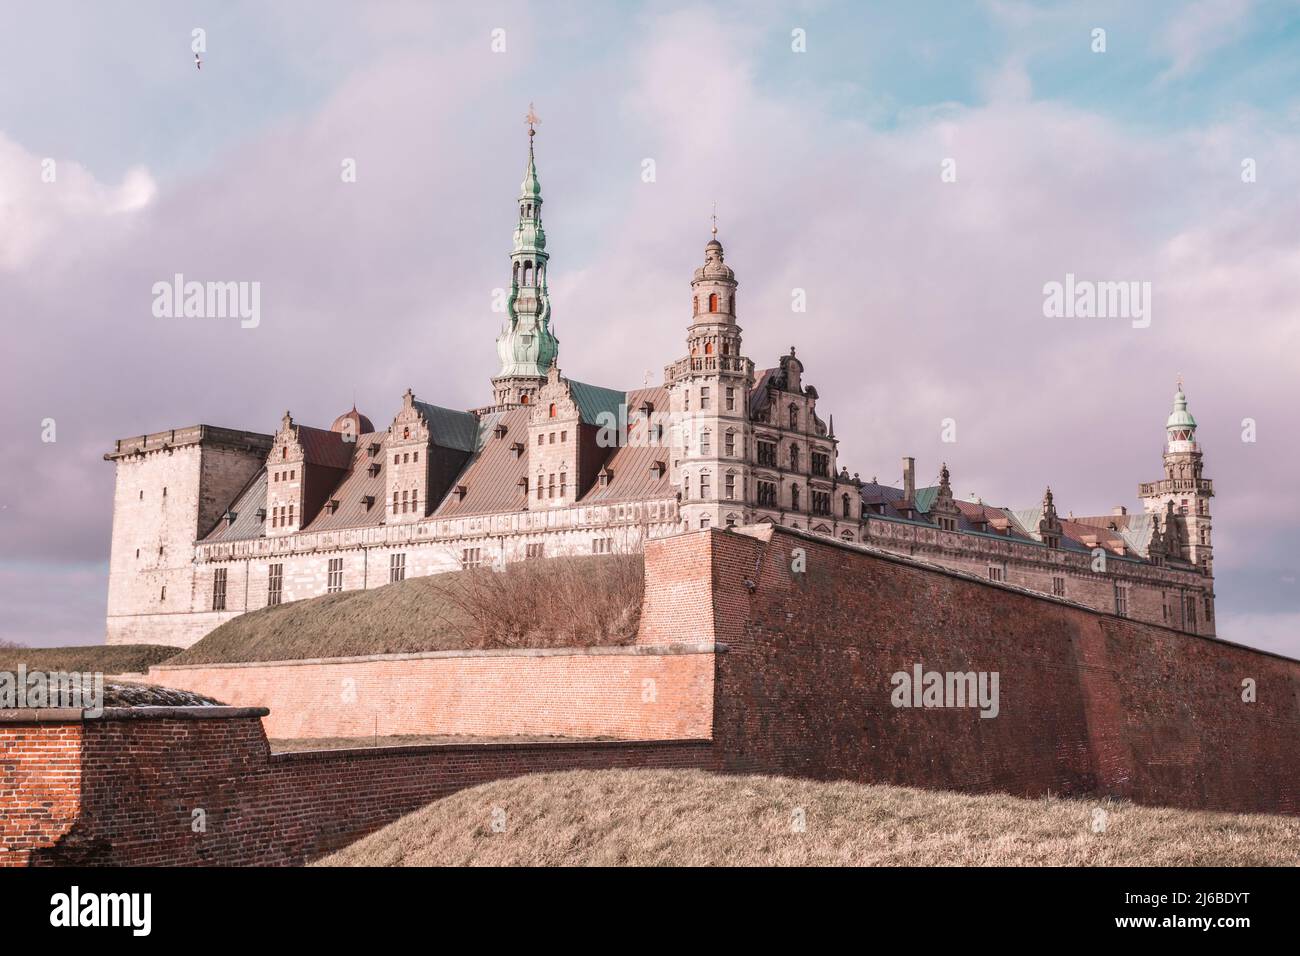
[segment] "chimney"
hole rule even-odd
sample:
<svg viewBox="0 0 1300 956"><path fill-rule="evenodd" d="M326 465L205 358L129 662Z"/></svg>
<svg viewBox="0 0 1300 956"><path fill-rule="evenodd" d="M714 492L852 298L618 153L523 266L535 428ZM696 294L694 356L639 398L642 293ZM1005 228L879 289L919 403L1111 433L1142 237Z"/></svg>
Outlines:
<svg viewBox="0 0 1300 956"><path fill-rule="evenodd" d="M1112 510L1112 515L1117 516L1122 516L1127 515L1127 510L1126 506L1115 506Z"/></svg>
<svg viewBox="0 0 1300 956"><path fill-rule="evenodd" d="M903 457L903 485L904 501L909 505L913 504L915 499L915 459L912 457Z"/></svg>

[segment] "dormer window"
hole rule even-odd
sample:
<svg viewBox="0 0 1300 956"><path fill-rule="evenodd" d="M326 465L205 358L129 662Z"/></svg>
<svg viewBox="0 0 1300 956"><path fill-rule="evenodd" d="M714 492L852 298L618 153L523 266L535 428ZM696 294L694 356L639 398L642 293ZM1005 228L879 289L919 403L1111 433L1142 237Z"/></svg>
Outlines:
<svg viewBox="0 0 1300 956"><path fill-rule="evenodd" d="M502 423L498 423L495 427L494 431L495 437L502 438L507 434L508 428Z"/></svg>
<svg viewBox="0 0 1300 956"><path fill-rule="evenodd" d="M598 483L600 487L607 487L609 484L612 477L612 472L607 468L602 468L598 476Z"/></svg>
<svg viewBox="0 0 1300 956"><path fill-rule="evenodd" d="M368 445L367 451L370 458L376 457L380 450L380 446L377 442L373 442Z"/></svg>
<svg viewBox="0 0 1300 956"><path fill-rule="evenodd" d="M375 462L368 465L368 473L371 478L378 476L381 467L379 463Z"/></svg>
<svg viewBox="0 0 1300 956"><path fill-rule="evenodd" d="M330 499L327 503L327 509L330 514L333 514L337 512L339 504L338 499Z"/></svg>
<svg viewBox="0 0 1300 956"><path fill-rule="evenodd" d="M656 461L651 464L651 472L653 477L657 479L662 478L666 471L666 464L662 461Z"/></svg>
<svg viewBox="0 0 1300 956"><path fill-rule="evenodd" d="M233 524L237 517L237 513L232 510L227 510L224 517L225 519L226 526L229 527Z"/></svg>
<svg viewBox="0 0 1300 956"><path fill-rule="evenodd" d="M463 500L467 493L467 486L463 485L457 485L455 488L455 493L458 500Z"/></svg>
<svg viewBox="0 0 1300 956"><path fill-rule="evenodd" d="M520 458L525 448L524 444L522 442L516 441L509 447L514 454L515 458Z"/></svg>
<svg viewBox="0 0 1300 956"><path fill-rule="evenodd" d="M371 495L362 496L361 501L365 509L368 511L372 508L376 500L375 496Z"/></svg>

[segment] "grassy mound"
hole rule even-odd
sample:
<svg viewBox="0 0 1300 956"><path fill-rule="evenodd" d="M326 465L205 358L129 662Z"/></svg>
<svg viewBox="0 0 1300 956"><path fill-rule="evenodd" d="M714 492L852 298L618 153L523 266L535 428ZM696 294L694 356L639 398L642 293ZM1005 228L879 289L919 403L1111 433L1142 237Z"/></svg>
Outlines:
<svg viewBox="0 0 1300 956"><path fill-rule="evenodd" d="M1214 813L1143 807L1105 800L1019 799L1004 795L968 795L892 787L753 776L724 776L695 771L580 771L525 776L468 789L424 807L317 863L336 866L557 865L1148 865L1152 866L1293 865L1300 863L1300 818ZM1098 808L1107 814L1103 831L1093 832ZM506 813L503 833L492 830L500 811ZM805 830L795 830L801 812Z"/></svg>
<svg viewBox="0 0 1300 956"><path fill-rule="evenodd" d="M28 670L102 673L106 674L143 673L152 665L173 657L180 652L177 647L145 644L127 645L96 645L47 648L24 648L6 647L0 648L0 671L15 671L21 662Z"/></svg>
<svg viewBox="0 0 1300 956"><path fill-rule="evenodd" d="M348 591L253 611L226 622L168 663L185 664L265 661L481 648L603 646L629 643L635 638L643 595L644 564L641 555L605 556L535 560L510 564L502 571L479 569L415 578L369 590Z"/></svg>

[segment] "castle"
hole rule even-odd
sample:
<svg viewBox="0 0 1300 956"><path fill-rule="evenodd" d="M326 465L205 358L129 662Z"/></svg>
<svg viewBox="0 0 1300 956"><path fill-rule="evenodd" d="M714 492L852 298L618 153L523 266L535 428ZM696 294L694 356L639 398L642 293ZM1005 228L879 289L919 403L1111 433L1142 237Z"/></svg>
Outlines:
<svg viewBox="0 0 1300 956"><path fill-rule="evenodd" d="M639 549L646 540L698 529L770 523L909 556L1127 617L1202 635L1215 634L1209 478L1202 477L1202 454L1180 381L1167 427L1163 479L1138 486L1143 512L1062 518L1048 488L1039 506L1015 510L955 496L946 464L934 485L917 487L914 458L904 458L901 487L864 480L839 465L837 437L818 411L818 396L794 350L763 370L743 353L734 275L714 230L694 275L685 355L665 367L663 385L626 391L587 384L562 375L548 289L549 259L531 128L527 168L519 198L504 330L496 342L501 367L492 381L492 404L466 411L428 404L408 389L390 425L380 430L354 407L324 429L296 422L287 411L274 435L199 425L118 440L105 458L117 464L107 618L107 642L190 645L219 624L247 610L349 589L372 588L413 576L563 554L596 554Z"/></svg>

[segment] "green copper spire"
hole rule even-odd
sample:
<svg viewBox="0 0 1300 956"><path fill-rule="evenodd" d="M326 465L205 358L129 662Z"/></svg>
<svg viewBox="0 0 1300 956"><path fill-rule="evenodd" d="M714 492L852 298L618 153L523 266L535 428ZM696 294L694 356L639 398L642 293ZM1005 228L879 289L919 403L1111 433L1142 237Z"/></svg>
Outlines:
<svg viewBox="0 0 1300 956"><path fill-rule="evenodd" d="M551 310L546 275L549 255L546 251L546 238L541 218L542 195L536 167L533 145L538 120L530 104L527 120L529 127L529 153L526 171L518 199L519 217L514 234L510 293L506 303L509 325L496 340L501 367L498 377L544 377L558 355L558 341L550 329Z"/></svg>

